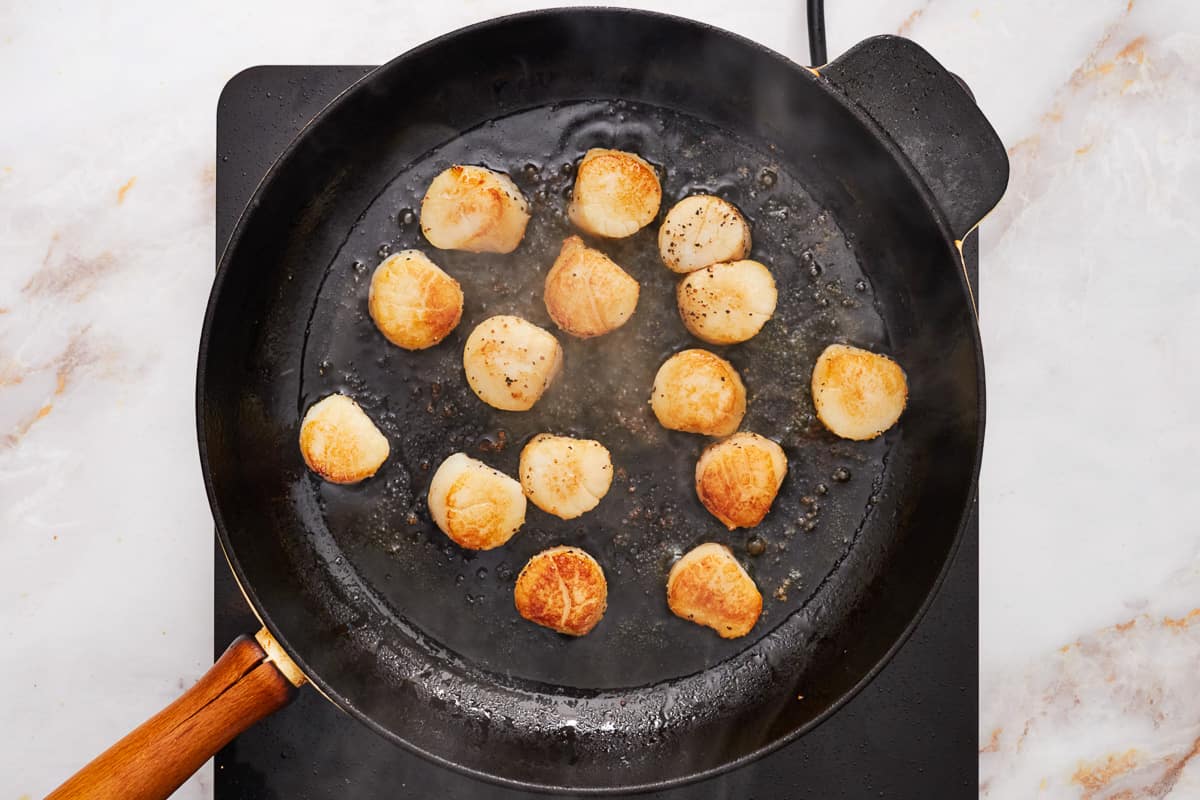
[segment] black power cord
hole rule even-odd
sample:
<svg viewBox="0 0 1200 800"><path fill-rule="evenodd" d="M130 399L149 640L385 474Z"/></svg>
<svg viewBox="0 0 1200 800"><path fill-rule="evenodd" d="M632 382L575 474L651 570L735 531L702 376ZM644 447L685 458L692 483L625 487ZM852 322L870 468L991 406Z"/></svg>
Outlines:
<svg viewBox="0 0 1200 800"><path fill-rule="evenodd" d="M827 63L827 54L823 0L807 0L807 18L811 66L818 67Z"/></svg>

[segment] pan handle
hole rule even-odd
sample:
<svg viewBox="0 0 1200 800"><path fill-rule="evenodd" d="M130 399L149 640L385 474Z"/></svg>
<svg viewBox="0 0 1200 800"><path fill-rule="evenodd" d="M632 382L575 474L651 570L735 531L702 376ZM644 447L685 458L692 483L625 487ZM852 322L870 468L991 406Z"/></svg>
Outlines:
<svg viewBox="0 0 1200 800"><path fill-rule="evenodd" d="M1005 147L964 84L913 41L891 35L866 39L820 70L818 74L863 109L900 148L924 180L944 212L956 239L962 240L999 201L1008 185L1009 164Z"/></svg>
<svg viewBox="0 0 1200 800"><path fill-rule="evenodd" d="M93 800L164 800L204 763L233 738L263 718L287 705L306 680L264 628L253 638L242 636L235 640L203 677L178 699L101 754L49 795L46 800L86 798Z"/></svg>

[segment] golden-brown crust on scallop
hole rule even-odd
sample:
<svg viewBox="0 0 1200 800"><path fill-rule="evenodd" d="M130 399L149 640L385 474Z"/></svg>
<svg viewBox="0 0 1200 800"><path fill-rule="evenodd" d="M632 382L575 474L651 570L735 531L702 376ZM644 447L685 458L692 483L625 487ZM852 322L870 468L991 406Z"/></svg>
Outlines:
<svg viewBox="0 0 1200 800"><path fill-rule="evenodd" d="M607 584L602 568L589 554L578 548L558 545L533 556L519 574L514 590L514 603L521 616L530 621L568 635L581 636L590 632L602 618L607 606Z"/></svg>
<svg viewBox="0 0 1200 800"><path fill-rule="evenodd" d="M705 342L720 345L739 343L754 337L774 314L777 301L777 290L773 276L764 265L751 259L715 264L688 274L677 286L677 304L681 318L689 332Z"/></svg>
<svg viewBox="0 0 1200 800"><path fill-rule="evenodd" d="M434 178L423 197L421 205L421 229L427 240L437 248L477 252L509 253L519 245L530 217L526 200L509 176L483 167L470 165L453 165Z"/></svg>
<svg viewBox="0 0 1200 800"><path fill-rule="evenodd" d="M438 344L459 324L463 309L463 293L458 281L446 273L418 250L406 250L389 257L378 266L372 276L368 300L369 313L381 333L393 344L409 350L424 349Z"/></svg>
<svg viewBox="0 0 1200 800"><path fill-rule="evenodd" d="M561 250L546 278L544 292L544 301L549 314L559 328L577 337L586 338L605 334L623 325L633 314L638 301L639 285L636 280L600 251L586 246L578 236L570 236L564 240Z"/></svg>
<svg viewBox="0 0 1200 800"><path fill-rule="evenodd" d="M299 446L305 462L310 469L330 483L349 484L373 476L389 455L390 447L386 438L361 408L350 398L336 393L322 399L309 408L300 425Z"/></svg>
<svg viewBox="0 0 1200 800"><path fill-rule="evenodd" d="M717 543L706 543L695 548L683 556L671 569L667 583L668 606L677 616L713 629L723 638L736 638L747 635L756 623L762 611L762 597L753 581L727 548Z"/></svg>
<svg viewBox="0 0 1200 800"><path fill-rule="evenodd" d="M438 527L451 539L461 547L474 550L487 550L503 545L519 530L525 519L526 502L519 483L507 475L461 453L456 453L447 458L439 467L430 483L427 500L430 513Z"/></svg>
<svg viewBox="0 0 1200 800"><path fill-rule="evenodd" d="M908 390L906 377L902 368L894 361L886 356L844 344L834 344L827 347L819 356L812 375L811 387L817 416L830 431L843 438L862 441L875 438L895 424L906 407Z"/></svg>
<svg viewBox="0 0 1200 800"><path fill-rule="evenodd" d="M690 349L674 354L659 369L655 378L650 405L661 425L669 429L714 436L724 436L735 432L741 423L746 409L746 390L736 370L730 362L702 349Z"/></svg>
<svg viewBox="0 0 1200 800"><path fill-rule="evenodd" d="M688 273L716 263L734 261L745 258L751 250L751 233L749 225L738 209L731 203L713 195L692 195L681 200L668 211L659 230L658 242L661 258L667 267L676 273Z"/></svg>
<svg viewBox="0 0 1200 800"><path fill-rule="evenodd" d="M498 315L483 321L468 335L463 354L463 362L468 384L482 401L501 410L526 411L537 402L561 369L562 349L554 335L518 316Z"/></svg>
<svg viewBox="0 0 1200 800"><path fill-rule="evenodd" d="M596 507L609 490L613 475L612 460L607 449L598 441L542 433L532 438L521 451L519 466L520 482L527 498L543 511L565 519L574 519Z"/></svg>
<svg viewBox="0 0 1200 800"><path fill-rule="evenodd" d="M698 461L695 476L695 484L698 497L707 510L730 529L752 527L758 525L770 510L787 473L787 459L781 447L775 442L750 432L740 432L707 447Z"/></svg>
<svg viewBox="0 0 1200 800"><path fill-rule="evenodd" d="M595 148L588 150L577 169L572 199L567 213L575 225L590 234L610 238L622 238L633 234L651 222L657 214L662 196L661 186L654 168L637 154L610 149Z"/></svg>

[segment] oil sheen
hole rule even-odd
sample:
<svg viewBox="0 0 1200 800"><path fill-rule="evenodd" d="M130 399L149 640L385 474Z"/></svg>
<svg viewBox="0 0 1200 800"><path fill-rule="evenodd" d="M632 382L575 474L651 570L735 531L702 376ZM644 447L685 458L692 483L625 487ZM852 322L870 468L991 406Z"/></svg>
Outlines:
<svg viewBox="0 0 1200 800"><path fill-rule="evenodd" d="M391 441L391 456L374 478L349 488L306 478L325 523L323 550L345 559L380 605L451 653L493 673L556 686L597 689L643 686L701 671L749 646L819 594L823 581L856 542L884 475L889 436L867 443L842 442L823 429L813 412L808 381L818 353L833 340L887 350L887 332L873 299L869 275L837 222L767 148L671 110L622 102L598 101L536 108L487 123L446 142L400 172L361 215L330 265L310 316L297 414L331 391L353 396ZM565 216L576 164L591 146L636 151L658 169L665 197L657 220L631 238L592 241L642 285L637 311L627 324L606 336L581 341L557 330L542 305L543 282L565 236L574 232ZM693 484L696 460L710 438L663 430L647 404L655 371L667 355L690 346L708 348L734 363L748 388L748 411L742 427L781 442L789 460L789 474L769 516L755 530L729 532L698 503ZM530 506L524 527L506 546L482 554L458 549L432 523L424 498L433 471L444 458L460 450L514 476L523 443L541 431L594 438L610 449L617 477L598 508L576 520L562 521ZM752 257L769 267L780 291L776 315L752 341L725 347L710 347L689 336L677 313L674 290L679 279L659 262L657 226L674 201L697 192L714 193L738 205L753 227ZM418 219L421 196L435 174L454 163L483 165L510 174L530 202L531 220L520 248L506 255L438 251L422 239ZM564 370L532 412L500 412L480 402L466 385L461 359L464 340L477 323L494 314L517 314L555 333L564 348ZM387 343L366 312L370 273L388 252L419 248L461 283L465 294L464 319L446 341L426 351L406 352ZM707 540L727 544L747 567L764 597L764 615L748 637L728 642L669 613L664 583L672 562L688 549ZM601 563L609 583L609 609L595 631L572 640L521 620L512 604L514 578L531 554L561 544L583 547Z"/></svg>

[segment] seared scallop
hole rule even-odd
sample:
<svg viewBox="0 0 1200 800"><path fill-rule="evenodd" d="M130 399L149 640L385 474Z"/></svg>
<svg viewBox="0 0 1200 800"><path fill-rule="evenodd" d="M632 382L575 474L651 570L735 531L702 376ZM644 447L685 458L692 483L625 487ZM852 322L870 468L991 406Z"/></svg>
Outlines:
<svg viewBox="0 0 1200 800"><path fill-rule="evenodd" d="M573 519L594 508L609 490L613 475L613 468L609 452L600 442L548 434L538 434L521 451L519 470L520 481L526 496L541 510L564 519Z"/></svg>
<svg viewBox="0 0 1200 800"><path fill-rule="evenodd" d="M402 349L419 350L438 344L458 325L462 315L464 297L459 283L418 250L406 250L389 257L376 268L370 284L368 306L370 315L385 338Z"/></svg>
<svg viewBox="0 0 1200 800"><path fill-rule="evenodd" d="M576 547L558 546L536 554L527 563L518 576L514 591L515 606L522 617L532 622L572 636L582 636L591 631L604 615L607 603L607 584L602 568L588 553Z"/></svg>
<svg viewBox="0 0 1200 800"><path fill-rule="evenodd" d="M525 520L526 500L519 483L507 475L462 453L456 453L447 458L438 468L433 477L428 490L428 506L434 521L447 536L463 548L475 550L488 550L505 544L519 529Z"/></svg>
<svg viewBox="0 0 1200 800"><path fill-rule="evenodd" d="M678 284L677 301L680 315L689 332L706 342L720 345L744 342L757 334L774 313L777 300L776 284L768 269L757 261L745 260L716 264L691 273Z"/></svg>
<svg viewBox="0 0 1200 800"><path fill-rule="evenodd" d="M743 259L751 250L751 234L749 225L736 207L721 198L710 195L695 195L682 199L668 212L659 231L658 243L662 260L669 269L679 273L688 273L716 263Z"/></svg>
<svg viewBox="0 0 1200 800"><path fill-rule="evenodd" d="M302 455L308 467L327 481L340 484L356 483L375 474L389 455L389 442L355 400L340 394L333 394L322 399L309 408L300 425L299 444Z"/></svg>
<svg viewBox="0 0 1200 800"><path fill-rule="evenodd" d="M556 338L545 330L519 317L499 315L481 322L469 335L464 349L463 362L468 384L483 402L501 410L522 411L531 409L561 369L562 350Z"/></svg>
<svg viewBox="0 0 1200 800"><path fill-rule="evenodd" d="M517 247L522 239L530 216L527 202L518 188L507 175L480 166L454 165L436 176L428 188L421 204L420 215L421 230L430 243L439 248L475 252L509 253Z"/></svg>
<svg viewBox="0 0 1200 800"><path fill-rule="evenodd" d="M706 447L697 464L695 478L697 495L706 509L730 529L758 526L770 509L787 472L787 460L783 450L777 443L755 433L741 432Z"/></svg>
<svg viewBox="0 0 1200 800"><path fill-rule="evenodd" d="M756 623L762 610L762 597L753 581L726 546L715 543L705 543L688 552L672 568L667 579L667 599L671 611L680 617L711 628L723 638L736 638L747 635Z"/></svg>
<svg viewBox="0 0 1200 800"><path fill-rule="evenodd" d="M908 391L905 373L896 362L886 356L848 345L834 344L827 347L818 358L812 376L811 388L817 416L828 429L839 437L855 440L872 440L897 422L906 405Z"/></svg>
<svg viewBox="0 0 1200 800"><path fill-rule="evenodd" d="M548 313L559 328L577 337L585 338L605 334L623 325L633 314L639 298L639 285L636 280L600 251L586 246L577 235L564 240L560 253L546 277L544 299Z"/></svg>
<svg viewBox="0 0 1200 800"><path fill-rule="evenodd" d="M746 391L738 373L729 362L705 350L689 349L672 355L657 371L652 391L651 406L660 424L670 429L713 436L726 436L737 430L746 411Z"/></svg>
<svg viewBox="0 0 1200 800"><path fill-rule="evenodd" d="M652 221L658 213L662 195L660 183L654 168L637 154L615 150L594 148L587 152L578 167L575 180L572 199L568 211L571 221L582 230L593 235L610 238L622 238L632 235Z"/></svg>

